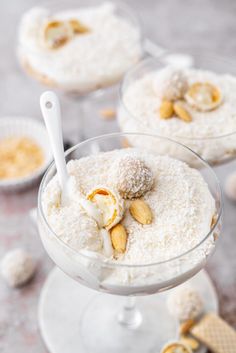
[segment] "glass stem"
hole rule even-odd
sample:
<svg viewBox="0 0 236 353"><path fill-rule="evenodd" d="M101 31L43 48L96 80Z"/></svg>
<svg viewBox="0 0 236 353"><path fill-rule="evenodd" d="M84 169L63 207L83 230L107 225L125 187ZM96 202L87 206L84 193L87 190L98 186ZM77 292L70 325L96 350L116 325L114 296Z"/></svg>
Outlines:
<svg viewBox="0 0 236 353"><path fill-rule="evenodd" d="M80 129L79 134L79 140L80 142L85 140L87 138L86 133L86 112L88 100L89 99L85 96L86 97L80 97L78 101L79 105L79 112L78 110L79 115L79 117L78 115Z"/></svg>
<svg viewBox="0 0 236 353"><path fill-rule="evenodd" d="M136 304L136 298L134 297L125 297L125 302L121 310L118 315L118 320L121 325L127 328L135 329L135 328L139 327L142 321L142 316L139 310L137 309Z"/></svg>

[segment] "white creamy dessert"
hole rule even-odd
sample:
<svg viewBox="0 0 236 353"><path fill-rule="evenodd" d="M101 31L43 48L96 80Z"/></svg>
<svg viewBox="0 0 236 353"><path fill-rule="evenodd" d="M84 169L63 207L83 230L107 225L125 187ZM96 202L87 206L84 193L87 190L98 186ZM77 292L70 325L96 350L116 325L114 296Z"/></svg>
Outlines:
<svg viewBox="0 0 236 353"><path fill-rule="evenodd" d="M184 144L191 148L205 159L211 163L217 163L233 157L236 153L236 140L235 136L236 128L236 111L235 107L236 93L236 77L226 74L217 74L213 72L191 68L187 69L178 69L174 67L167 67L160 70L152 71L147 69L146 73L136 79L127 78L128 83L124 82L122 94L122 101L118 113L119 123L122 131L154 133L163 136L171 138ZM181 157L181 153L178 149L172 152L167 142L162 147L162 152L176 156ZM131 145L138 146L143 145L142 138L129 141ZM183 109L185 114L180 117L179 114L183 113Z"/></svg>
<svg viewBox="0 0 236 353"><path fill-rule="evenodd" d="M42 205L45 216L56 237L42 227L40 231L44 244L52 258L61 264L61 268L75 278L86 276L86 281L90 281L92 276L94 282L93 287L100 285L106 286L122 284L143 285L158 283L169 280L173 281L173 276L181 276L185 273L196 268L204 261L214 247L214 239L212 234L191 256L180 259L183 262L177 265L175 261L162 271L154 267L135 268L117 267L117 265L145 265L170 260L181 255L197 246L211 230L212 220L216 212L215 201L210 192L206 183L199 172L182 162L166 156L160 156L145 152L135 148L130 148L101 153L69 162L67 166L71 179L71 192L70 201L63 207L60 203L60 188L56 175L47 185L42 196ZM92 207L88 207L80 200L86 200L90 202ZM101 211L102 218L98 219L96 210ZM105 196L107 190L110 194ZM70 247L69 251L66 245Z"/></svg>
<svg viewBox="0 0 236 353"><path fill-rule="evenodd" d="M44 83L53 86L57 86L65 90L86 93L118 82L127 70L139 60L141 52L140 32L136 25L123 16L116 13L116 6L110 2L105 2L98 6L70 9L51 13L47 8L35 7L24 14L19 27L19 41L18 54L20 62L29 74Z"/></svg>

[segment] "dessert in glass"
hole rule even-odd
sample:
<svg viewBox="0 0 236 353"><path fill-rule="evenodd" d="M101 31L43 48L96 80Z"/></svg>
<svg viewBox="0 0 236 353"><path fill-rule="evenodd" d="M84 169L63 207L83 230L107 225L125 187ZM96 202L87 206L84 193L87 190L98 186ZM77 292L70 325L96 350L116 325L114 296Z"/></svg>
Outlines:
<svg viewBox="0 0 236 353"><path fill-rule="evenodd" d="M21 65L27 74L44 85L59 90L79 102L79 108L78 117L82 120L84 137L80 135L80 139L94 135L90 126L96 124L96 134L104 133L100 114L106 109L116 110L115 101L117 94L117 85L127 71L140 60L142 53L142 43L139 23L132 10L124 4L116 4L112 2L100 1L93 1L83 6L74 0L58 2L49 2L28 10L22 17L19 29L17 54Z"/></svg>
<svg viewBox="0 0 236 353"><path fill-rule="evenodd" d="M80 94L85 94L116 83L121 79L125 72L139 60L141 54L140 31L137 23L130 10L123 6L116 5L111 2L103 2L97 5L80 7L77 1L50 3L30 9L23 15L19 29L19 44L18 51L19 59L24 69L34 78L47 85L60 88L64 91L71 91Z"/></svg>
<svg viewBox="0 0 236 353"><path fill-rule="evenodd" d="M168 142L166 138L147 134L126 134L118 133L98 137L78 144L66 153L67 167L70 177L70 198L65 204L61 204L60 196L61 192L54 165L49 168L40 186L38 202L38 225L44 247L57 266L69 276L82 285L105 293L96 295L83 309L82 317L70 328L72 317L64 318L70 310L70 316L74 316L82 298L74 298L72 292L64 293L66 284L62 282L59 288L63 295L55 291L62 301L56 309L57 314L62 311L59 330L64 336L62 348L73 353L77 351L106 352L159 352L163 344L175 334L175 328L172 321L167 318L163 305L158 305L158 297L149 295L159 293L185 282L201 270L214 250L221 228L221 191L216 176L206 162L188 148L172 140L168 140L173 152L177 147L183 150L182 157L190 156L186 160L195 160L202 166L199 170L192 168L182 159L176 159L156 147ZM150 143L144 143L142 148L122 148L123 138L129 139L138 138ZM48 343L55 330L51 324L46 333ZM135 296L145 296L145 300L135 307ZM52 344L47 343L52 352L60 352ZM100 150L94 153L94 142ZM53 303L58 300L53 295ZM48 296L48 288L44 297Z"/></svg>
<svg viewBox="0 0 236 353"><path fill-rule="evenodd" d="M165 55L158 58L145 60L139 64L126 75L120 90L120 100L118 116L119 124L122 131L154 133L171 138L184 144L196 152L212 165L221 164L235 158L236 154L236 121L235 116L236 110L235 106L236 90L236 68L233 62L227 59L201 52L191 51L192 65L183 68L176 65L167 65L165 61ZM139 146L143 143L141 139L126 141L133 146ZM162 145L164 151L168 154L171 147L168 142ZM176 152L177 157L181 152L177 147Z"/></svg>

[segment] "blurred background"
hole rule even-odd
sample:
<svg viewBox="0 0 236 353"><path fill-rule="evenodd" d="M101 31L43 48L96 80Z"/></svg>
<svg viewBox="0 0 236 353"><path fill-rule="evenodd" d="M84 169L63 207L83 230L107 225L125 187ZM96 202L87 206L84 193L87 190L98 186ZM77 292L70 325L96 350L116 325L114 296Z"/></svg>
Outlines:
<svg viewBox="0 0 236 353"><path fill-rule="evenodd" d="M125 0L129 5L133 7L140 19L144 34L159 45L171 50L178 50L197 47L201 50L211 51L234 59L236 55L236 2L232 0L141 0ZM0 203L12 202L18 210L22 204L22 214L13 220L11 226L0 225L0 256L5 253L7 249L23 244L36 256L38 263L38 271L34 281L21 290L11 290L0 279L0 353L47 353L38 331L37 318L37 308L38 296L44 280L53 264L44 252L35 227L29 219L28 211L36 205L37 188L19 194L17 200L13 194L9 197L0 194ZM16 115L29 116L41 119L39 104L39 95L45 89L24 74L18 64L16 57L16 39L17 27L21 14L30 7L40 5L38 0L0 0L0 71L1 75L0 84L0 117ZM211 260L207 268L219 294L221 314L227 321L236 327L236 265L235 248L236 226L236 205L225 198L224 226L223 235L216 254ZM78 102L72 100L65 96L61 96L62 106L64 135L76 140L75 127L80 127ZM236 164L232 163L227 165L216 168L216 172L222 183L230 172L236 168ZM91 2L78 0L78 5ZM109 129L118 129L115 122ZM12 226L17 223L17 230Z"/></svg>
<svg viewBox="0 0 236 353"><path fill-rule="evenodd" d="M232 0L158 0L125 0L136 12L140 19L144 34L162 46L174 50L185 47L198 47L203 50L212 51L222 55L224 54L234 58L236 51L236 44L235 40L236 32L235 18L236 12L236 2ZM1 100L1 115L14 114L24 114L39 116L38 96L43 89L37 83L23 75L16 59L15 50L17 25L20 17L24 11L33 6L39 5L38 0L24 0L12 1L2 0L0 3L0 46L1 58L0 62L1 78L0 86ZM88 4L92 1L86 0L79 0L78 4ZM67 117L69 120L70 115L65 101L65 108L67 112Z"/></svg>

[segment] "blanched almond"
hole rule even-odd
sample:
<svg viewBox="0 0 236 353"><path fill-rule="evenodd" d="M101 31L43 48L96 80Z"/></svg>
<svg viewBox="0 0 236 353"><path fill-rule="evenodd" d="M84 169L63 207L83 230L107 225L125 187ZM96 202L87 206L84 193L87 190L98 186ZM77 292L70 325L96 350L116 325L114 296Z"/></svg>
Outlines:
<svg viewBox="0 0 236 353"><path fill-rule="evenodd" d="M150 208L147 203L140 199L137 199L132 202L129 209L131 214L135 220L144 225L149 224L152 222L152 213Z"/></svg>
<svg viewBox="0 0 236 353"><path fill-rule="evenodd" d="M171 117L173 114L174 113L173 104L172 102L167 100L163 100L160 106L160 110L159 111L161 120L162 119L167 119L171 118Z"/></svg>
<svg viewBox="0 0 236 353"><path fill-rule="evenodd" d="M122 224L118 224L112 228L110 232L111 240L113 247L116 251L120 253L124 253L126 249L127 239L127 234L125 229L123 225Z"/></svg>
<svg viewBox="0 0 236 353"><path fill-rule="evenodd" d="M173 107L174 109L174 111L178 117L182 120L186 122L191 122L192 120L192 118L188 111L186 110L181 101L176 101L178 102L175 102Z"/></svg>

